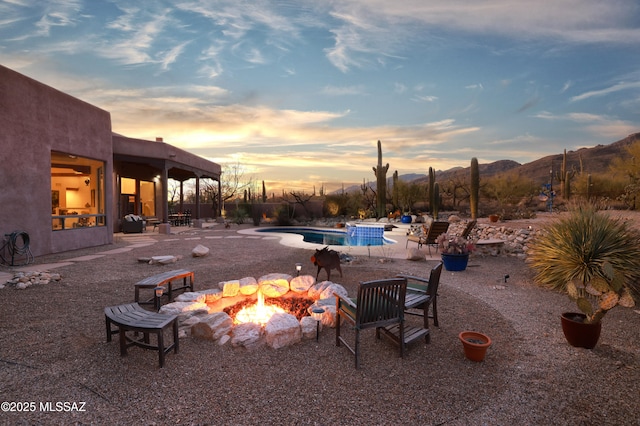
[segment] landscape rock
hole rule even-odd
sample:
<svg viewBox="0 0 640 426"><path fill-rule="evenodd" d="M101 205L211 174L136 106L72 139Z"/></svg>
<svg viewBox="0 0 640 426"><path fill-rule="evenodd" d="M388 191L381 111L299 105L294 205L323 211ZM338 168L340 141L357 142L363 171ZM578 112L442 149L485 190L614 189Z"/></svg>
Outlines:
<svg viewBox="0 0 640 426"><path fill-rule="evenodd" d="M243 295L251 295L256 293L258 289L258 283L256 279L252 277L246 277L239 280L239 292Z"/></svg>
<svg viewBox="0 0 640 426"><path fill-rule="evenodd" d="M199 244L192 251L192 256L195 257L203 257L209 254L210 250L209 248Z"/></svg>
<svg viewBox="0 0 640 426"><path fill-rule="evenodd" d="M318 323L320 323L310 316L305 316L300 321L300 326L303 339L314 339L317 337L318 329L322 330L322 325L321 321L319 326Z"/></svg>
<svg viewBox="0 0 640 426"><path fill-rule="evenodd" d="M177 256L169 255L164 255L162 256L152 256L150 261L149 264L163 264L161 265L171 264L177 262L178 258Z"/></svg>
<svg viewBox="0 0 640 426"><path fill-rule="evenodd" d="M415 248L411 248L407 249L407 254L406 259L408 260L417 261L422 260L426 260L425 254L419 250L420 249L413 247Z"/></svg>
<svg viewBox="0 0 640 426"><path fill-rule="evenodd" d="M304 293L308 291L316 282L315 278L310 275L301 275L303 276L294 277L289 284L291 291L298 293Z"/></svg>
<svg viewBox="0 0 640 426"><path fill-rule="evenodd" d="M176 302L198 302L205 303L206 301L206 295L200 292L186 292L177 296L175 299Z"/></svg>
<svg viewBox="0 0 640 426"><path fill-rule="evenodd" d="M230 280L232 281L221 282L220 284L221 290L222 288L223 297L232 297L236 296L239 292L240 285L239 280Z"/></svg>
<svg viewBox="0 0 640 426"><path fill-rule="evenodd" d="M284 313L277 313L272 316L265 327L266 343L272 348L276 349L294 344L300 341L302 337L302 334L300 324L294 315Z"/></svg>
<svg viewBox="0 0 640 426"><path fill-rule="evenodd" d="M204 290L197 292L204 295L205 297L205 303L213 303L219 300L223 297L223 292L219 289L206 289L208 290Z"/></svg>
<svg viewBox="0 0 640 426"><path fill-rule="evenodd" d="M173 302L165 305L162 305L159 312L164 314L175 315L179 315L185 313L190 313L191 315L208 314L208 307L205 303L201 302Z"/></svg>
<svg viewBox="0 0 640 426"><path fill-rule="evenodd" d="M265 297L279 297L287 293L290 289L289 282L292 278L291 275L285 274L269 274L258 278L258 284L261 291Z"/></svg>
<svg viewBox="0 0 640 426"><path fill-rule="evenodd" d="M226 335L232 330L233 324L231 317L224 312L216 312L200 318L198 322L192 325L191 330L191 335L196 338L211 340L217 340Z"/></svg>
<svg viewBox="0 0 640 426"><path fill-rule="evenodd" d="M244 324L240 324L233 327L231 337L231 344L235 347L242 346L248 349L255 349L263 344L261 337L262 337L262 328L260 325L253 323L246 323Z"/></svg>

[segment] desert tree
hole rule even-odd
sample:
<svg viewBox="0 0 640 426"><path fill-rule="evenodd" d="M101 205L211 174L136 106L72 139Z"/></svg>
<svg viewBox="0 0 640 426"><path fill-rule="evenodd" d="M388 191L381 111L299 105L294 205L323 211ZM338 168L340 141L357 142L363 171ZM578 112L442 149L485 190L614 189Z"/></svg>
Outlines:
<svg viewBox="0 0 640 426"><path fill-rule="evenodd" d="M212 203L214 212L224 208L226 202L243 196L244 192L253 187L254 183L252 177L247 177L245 168L239 163L232 164L228 163L221 164L222 169L220 187L220 197L222 205L218 207L218 194L219 190L217 182L211 179L203 179L201 189L205 199Z"/></svg>

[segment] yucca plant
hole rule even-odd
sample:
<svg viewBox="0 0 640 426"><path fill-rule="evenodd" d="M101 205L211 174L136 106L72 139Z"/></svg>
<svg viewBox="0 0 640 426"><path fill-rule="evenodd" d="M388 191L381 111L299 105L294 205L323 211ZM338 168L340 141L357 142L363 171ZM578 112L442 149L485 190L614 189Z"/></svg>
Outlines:
<svg viewBox="0 0 640 426"><path fill-rule="evenodd" d="M585 323L598 323L608 311L617 305L632 307L640 294L640 231L630 227L628 223L618 218L614 218L587 205L574 207L567 218L561 219L545 227L540 235L529 245L528 256L528 263L535 272L535 282L542 286L567 293L586 316Z"/></svg>

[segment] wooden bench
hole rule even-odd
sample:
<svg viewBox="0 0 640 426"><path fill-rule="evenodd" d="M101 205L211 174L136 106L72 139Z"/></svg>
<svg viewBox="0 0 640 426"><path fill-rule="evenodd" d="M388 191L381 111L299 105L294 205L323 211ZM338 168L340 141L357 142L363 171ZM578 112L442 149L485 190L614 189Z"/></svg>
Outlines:
<svg viewBox="0 0 640 426"><path fill-rule="evenodd" d="M112 334L119 333L119 340L121 356L127 356L127 347L136 346L148 349L158 350L159 356L159 364L161 368L164 366L165 355L173 349L174 353L178 353L179 345L177 316L162 314L145 310L138 303L132 303L121 305L104 308L105 315L107 342L111 342L111 338ZM173 343L165 348L164 342L164 332L172 326ZM150 342L149 334L156 334L156 345ZM135 332L133 337L126 335L127 331ZM141 339L137 338L138 332L143 334ZM112 325L118 327L113 330Z"/></svg>
<svg viewBox="0 0 640 426"><path fill-rule="evenodd" d="M160 305L160 301L155 292L155 287L167 287L163 291L163 295L167 295L169 300L172 300L174 291L190 289L190 291L194 291L194 272L188 270L180 269L165 272L145 278L135 284L135 295L134 302L141 304L154 304L158 309ZM140 301L140 289L152 289L154 292L153 298L146 301ZM181 279L183 280L181 287L173 288L172 282Z"/></svg>

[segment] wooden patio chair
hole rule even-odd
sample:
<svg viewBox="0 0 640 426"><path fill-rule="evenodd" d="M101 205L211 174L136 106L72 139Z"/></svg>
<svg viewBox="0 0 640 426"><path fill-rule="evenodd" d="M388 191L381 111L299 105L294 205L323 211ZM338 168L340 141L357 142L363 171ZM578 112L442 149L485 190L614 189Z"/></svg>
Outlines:
<svg viewBox="0 0 640 426"><path fill-rule="evenodd" d="M430 333L428 333L429 327L428 319L432 317L435 327L439 326L437 311L437 302L438 290L443 264L444 263L440 262L432 268L428 279L407 275L398 275L399 278L403 278L407 280L407 287L405 301L405 314L412 315L423 316L423 328L428 331L425 335L426 342L430 343ZM433 313L429 314L430 306Z"/></svg>
<svg viewBox="0 0 640 426"><path fill-rule="evenodd" d="M471 220L473 221L468 222L465 228L461 234L460 236L463 238L468 238L471 232L475 227L477 223L477 221L475 220Z"/></svg>
<svg viewBox="0 0 640 426"><path fill-rule="evenodd" d="M405 296L407 284L407 280L403 278L392 278L359 283L356 299L346 298L336 294L336 346L345 345L355 357L355 369L359 366L360 331L371 328L376 328L376 338L380 337L380 328L396 324L400 325L401 333L403 329ZM355 331L355 343L353 347L349 345L341 334L341 323L343 319L351 323ZM400 356L404 357L404 344L400 344ZM400 341L404 340L403 334Z"/></svg>

